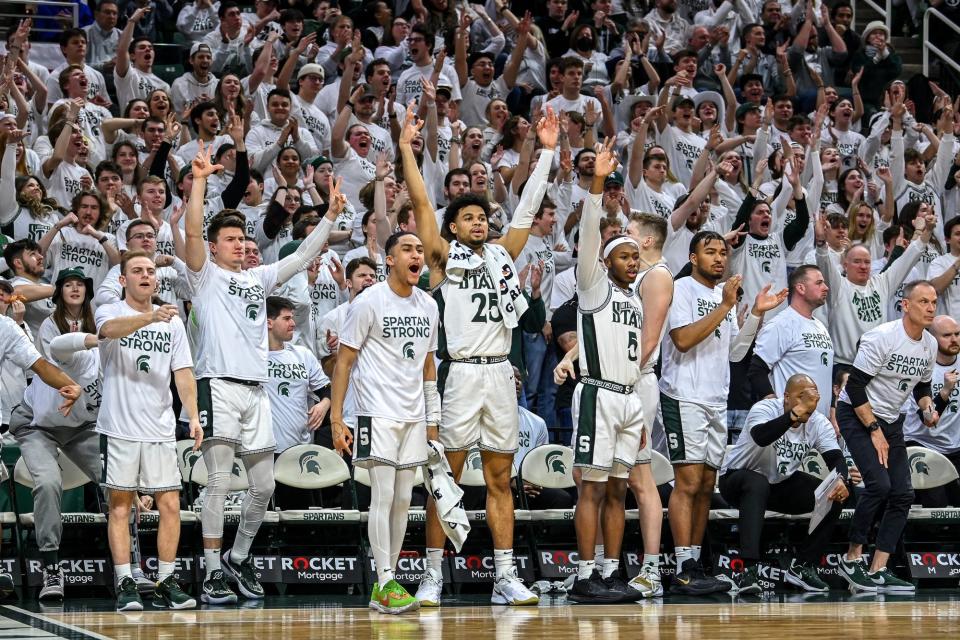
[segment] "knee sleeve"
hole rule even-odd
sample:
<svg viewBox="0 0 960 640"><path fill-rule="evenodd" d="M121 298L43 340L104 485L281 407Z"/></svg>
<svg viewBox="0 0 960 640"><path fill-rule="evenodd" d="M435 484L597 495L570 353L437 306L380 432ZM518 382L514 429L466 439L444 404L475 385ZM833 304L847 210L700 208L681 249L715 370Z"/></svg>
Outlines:
<svg viewBox="0 0 960 640"><path fill-rule="evenodd" d="M271 498L275 490L275 484L272 453L263 453L243 457L247 473L249 487L241 508L240 530L251 537L255 536L261 525Z"/></svg>
<svg viewBox="0 0 960 640"><path fill-rule="evenodd" d="M234 449L230 444L218 442L208 444L203 452L203 459L208 471L208 483L205 490L205 496L201 513L201 521L203 537L208 538L221 538L223 533L223 510L232 472L234 456Z"/></svg>

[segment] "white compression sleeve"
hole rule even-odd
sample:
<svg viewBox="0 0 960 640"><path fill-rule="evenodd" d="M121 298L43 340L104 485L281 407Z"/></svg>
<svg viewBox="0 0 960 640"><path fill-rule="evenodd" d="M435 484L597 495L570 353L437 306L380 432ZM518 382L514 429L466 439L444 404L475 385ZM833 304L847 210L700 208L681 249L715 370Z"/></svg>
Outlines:
<svg viewBox="0 0 960 640"><path fill-rule="evenodd" d="M301 243L294 253L278 261L277 284L281 284L289 280L292 276L308 267L310 263L321 251L326 242L333 225L332 221L325 216L308 236Z"/></svg>

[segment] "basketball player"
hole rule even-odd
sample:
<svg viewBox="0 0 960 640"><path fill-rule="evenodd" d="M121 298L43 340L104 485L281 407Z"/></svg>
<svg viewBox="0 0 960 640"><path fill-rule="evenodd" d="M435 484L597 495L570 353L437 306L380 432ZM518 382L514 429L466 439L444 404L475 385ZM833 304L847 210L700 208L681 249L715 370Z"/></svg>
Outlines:
<svg viewBox="0 0 960 640"><path fill-rule="evenodd" d="M437 390L434 354L437 344L438 308L433 299L416 286L425 261L423 246L417 235L401 231L390 237L385 245L388 279L374 285L350 305L340 338L340 346L333 378L331 423L335 448L347 454L354 443L353 464L368 469L372 481L368 531L377 577L370 599L369 607L382 613L397 614L418 609L421 604L395 580L395 571L405 534L416 468L427 462L427 425L435 429L440 420L440 402ZM342 419L347 383L355 385L357 426L355 439ZM357 374L350 379L355 364Z"/></svg>
<svg viewBox="0 0 960 640"><path fill-rule="evenodd" d="M912 391L926 427L934 428L940 419L932 398L931 379L938 347L936 338L925 330L933 324L937 305L937 292L929 281L914 281L904 285L903 319L881 324L862 336L850 376L838 399L837 414L841 434L866 486L859 496L850 526L848 551L840 560L841 575L847 580L852 591L879 592L913 592L916 586L892 574L886 565L900 538L914 497L902 428L904 419L901 409ZM882 507L883 513L877 533L876 545L869 570L861 555L877 513Z"/></svg>
<svg viewBox="0 0 960 640"><path fill-rule="evenodd" d="M514 455L518 448L518 417L512 366L508 360L513 331L527 307L513 262L524 246L547 186L547 180L559 131L559 121L551 109L537 125L538 137L543 149L534 171L527 182L508 232L495 243L488 242L489 202L470 193L455 199L446 207L442 236L410 143L424 123L414 123L413 105L409 106L399 145L418 232L423 241L430 282L440 310L438 386L444 411L438 436L455 477L459 478L469 448L479 444L487 492L486 507L487 520L493 540L496 577L491 600L494 604L533 605L540 599L519 581L513 559L513 499L510 478ZM416 595L424 606L438 606L442 589L442 555L445 538L436 513L435 504L429 500L427 527L427 570Z"/></svg>
<svg viewBox="0 0 960 640"><path fill-rule="evenodd" d="M196 325L196 370L200 419L204 432L203 458L210 477L201 517L206 573L200 600L213 604L235 603L238 596L226 585L225 573L246 598L263 598L263 592L248 554L274 490L273 455L275 444L269 399L262 385L268 382L268 335L266 317L266 294L308 266L323 248L335 217L345 203L337 183L331 189L328 213L292 254L277 262L243 271L245 220L230 214L215 216L207 230L209 249L204 242L204 204L207 178L223 167L212 163L202 141L194 161L192 192L186 211L186 263ZM242 457L251 484L243 503L240 523L233 548L220 556L223 522L223 508L236 453Z"/></svg>
<svg viewBox="0 0 960 640"><path fill-rule="evenodd" d="M103 396L96 429L100 435L103 458L103 486L109 489L108 533L117 586L117 611L142 610L143 606L131 570L129 516L138 492L152 494L159 513L158 547L159 571L153 606L175 609L196 608L196 600L183 592L174 575L180 528L179 491L182 481L177 460L176 437L176 417L172 410L171 373L189 422L190 436L195 439L195 451L204 439L198 416L193 365L185 330L174 304L154 305L152 299L157 287L157 266L145 251L132 250L121 258L119 282L124 289L125 299L98 308L96 313L103 383Z"/></svg>
<svg viewBox="0 0 960 640"><path fill-rule="evenodd" d="M729 586L705 574L699 559L700 546L706 527L716 474L722 463L727 439L726 406L730 379L728 362L741 362L749 349L763 315L783 302L787 296L787 289L771 294L769 284L758 293L741 328L738 323L735 307L742 277L734 274L721 286L720 281L726 271L728 252L724 238L716 232L700 231L690 242L691 275L677 280L668 321L669 339L664 341L661 389L661 407L669 452L675 473L675 486L669 499L668 514L675 545L678 570L672 592L684 594L700 594L728 590Z"/></svg>
<svg viewBox="0 0 960 640"><path fill-rule="evenodd" d="M574 393L573 406L575 466L581 468L582 480L575 515L579 562L577 578L568 596L573 602L608 603L637 600L643 595L625 583L619 576L618 565L624 525L624 503L629 473L645 440L641 397L632 391L640 376L639 355L642 310L630 287L638 272L640 253L637 243L627 236L613 236L601 247L600 221L602 217L601 202L605 178L618 166L610 139L598 146L591 190L584 203L581 221L580 258L577 265L578 333L582 353L580 382ZM595 543L602 505L605 559L601 574L594 561ZM603 265L594 256L602 257Z"/></svg>

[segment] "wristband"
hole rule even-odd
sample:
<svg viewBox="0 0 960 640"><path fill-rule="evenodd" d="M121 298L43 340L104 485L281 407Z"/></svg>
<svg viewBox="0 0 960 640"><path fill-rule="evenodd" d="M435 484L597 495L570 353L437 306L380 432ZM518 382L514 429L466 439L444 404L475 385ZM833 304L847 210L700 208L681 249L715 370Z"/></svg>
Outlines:
<svg viewBox="0 0 960 640"><path fill-rule="evenodd" d="M98 239L98 243L102 245L102 244L106 244L109 241L109 237L107 235L103 235L102 237Z"/></svg>
<svg viewBox="0 0 960 640"><path fill-rule="evenodd" d="M423 385L424 391L424 396L426 420L427 425L439 425L441 414L441 405L436 381L424 381Z"/></svg>
<svg viewBox="0 0 960 640"><path fill-rule="evenodd" d="M879 424L877 420L875 420L870 423L871 424L865 425L865 428L869 433L873 433L875 431L879 430Z"/></svg>

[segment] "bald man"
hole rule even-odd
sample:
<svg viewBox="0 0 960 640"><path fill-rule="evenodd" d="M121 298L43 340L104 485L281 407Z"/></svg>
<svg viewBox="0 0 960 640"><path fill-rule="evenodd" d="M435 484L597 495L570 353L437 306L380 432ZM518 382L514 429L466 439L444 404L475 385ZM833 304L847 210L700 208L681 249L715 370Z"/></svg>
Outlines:
<svg viewBox="0 0 960 640"><path fill-rule="evenodd" d="M937 340L938 346L931 384L935 406L941 417L938 423L930 429L923 425L915 402L911 398L905 407L904 437L906 446L922 446L946 455L960 472L960 415L957 411L960 404L960 388L957 383L960 376L960 364L957 360L960 349L960 324L950 315L938 315L929 329ZM925 508L940 508L950 506L960 506L960 482L955 481L945 486L926 490L915 490L916 497Z"/></svg>
<svg viewBox="0 0 960 640"><path fill-rule="evenodd" d="M846 483L848 471L842 452L829 419L816 409L821 399L815 380L804 374L796 374L787 379L783 396L761 400L752 407L738 441L726 457L719 482L720 493L726 501L739 509L740 555L745 569L734 577L739 594L758 593L763 590L759 583L760 538L766 509L789 514L804 514L812 511L815 503L815 491L821 481L803 471L802 460L810 449L820 452L830 469L836 469L844 481L838 481L829 496L834 503L826 517L803 542L786 573L787 581L805 591L812 592L828 591L828 587L819 577L815 568L830 539L833 528L840 515L843 502L849 495Z"/></svg>

